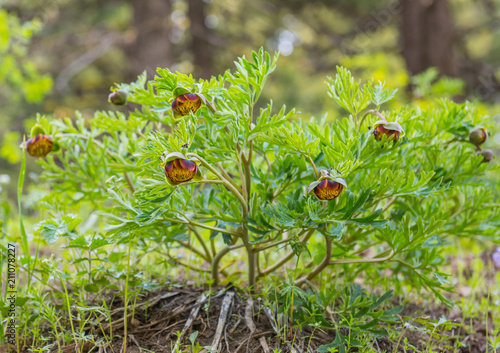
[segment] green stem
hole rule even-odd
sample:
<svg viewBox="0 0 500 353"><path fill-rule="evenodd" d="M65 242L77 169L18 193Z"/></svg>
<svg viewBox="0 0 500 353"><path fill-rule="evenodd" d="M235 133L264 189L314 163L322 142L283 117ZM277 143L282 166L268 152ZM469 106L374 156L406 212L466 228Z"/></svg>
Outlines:
<svg viewBox="0 0 500 353"><path fill-rule="evenodd" d="M206 256L209 260L210 263L212 259L212 257L208 248L203 238L199 232L197 231L195 227L191 226L190 227L191 229L195 235L198 240L201 244L205 252Z"/></svg>
<svg viewBox="0 0 500 353"><path fill-rule="evenodd" d="M221 164L222 163L217 163L217 165L225 179L229 181L240 193L242 193L242 189L237 185L231 177L224 169Z"/></svg>
<svg viewBox="0 0 500 353"><path fill-rule="evenodd" d="M132 193L135 193L135 188L131 179L127 172L124 172L124 175L126 180L128 184L130 189L131 189Z"/></svg>
<svg viewBox="0 0 500 353"><path fill-rule="evenodd" d="M318 171L314 162L310 156L311 155L307 155L306 157L309 161L311 164L313 168L315 173L316 179L319 179L320 176Z"/></svg>
<svg viewBox="0 0 500 353"><path fill-rule="evenodd" d="M171 260L175 265L183 267L188 268L194 271L203 273L210 272L210 270L202 269L182 262L170 255L171 254L166 253L167 257L171 259Z"/></svg>
<svg viewBox="0 0 500 353"><path fill-rule="evenodd" d="M202 223L198 223L190 220L186 221L184 221L176 219L164 217L162 220L180 224L190 224L198 227L207 229L218 232L229 234L238 237L239 237L241 233L233 231L216 227L210 226Z"/></svg>
<svg viewBox="0 0 500 353"><path fill-rule="evenodd" d="M363 127L362 126L362 124L367 115L372 114L376 115L382 119L382 120L387 121L385 117L379 112L375 110L367 110L363 115L359 124L359 128Z"/></svg>
<svg viewBox="0 0 500 353"><path fill-rule="evenodd" d="M248 284L252 293L255 289L256 277L256 254L249 240L248 229L243 225L242 239L247 253L248 265Z"/></svg>
<svg viewBox="0 0 500 353"><path fill-rule="evenodd" d="M292 239L288 238L286 239L285 239L269 244L265 246L257 247L259 248L254 248L254 252L260 252L268 249L278 245L281 244L288 242Z"/></svg>
<svg viewBox="0 0 500 353"><path fill-rule="evenodd" d="M219 273L218 269L220 261L229 251L240 248L244 246L244 244L238 244L240 245L227 246L225 247L221 250L213 257L212 262L211 270L212 272L212 277L214 281L214 285L217 286L219 283Z"/></svg>
<svg viewBox="0 0 500 353"><path fill-rule="evenodd" d="M245 224L242 224L242 238L247 254L249 270L248 273L248 280L251 293L255 290L255 285L257 277L256 275L257 267L257 255L254 251L253 245L250 243L248 230ZM245 158L244 152L242 150L240 155L243 165L244 173L245 181L244 179L246 193L245 197L247 201L250 200L251 194L251 169L250 167L252 162L253 148L253 143L252 139L249 143L249 147L248 158ZM245 218L246 219L248 215L248 209ZM253 104L252 106L252 115L253 113Z"/></svg>
<svg viewBox="0 0 500 353"><path fill-rule="evenodd" d="M378 255L372 258L351 259L345 259L333 260L329 261L329 264L340 264L361 263L374 263L387 261L391 260L394 256L395 254L393 250L392 249L388 256L384 257L377 257Z"/></svg>
<svg viewBox="0 0 500 353"><path fill-rule="evenodd" d="M61 276L60 274L59 277L64 290L66 301L69 318L71 330L72 330L73 339L76 345L78 344L77 339L76 341L76 336L73 323L72 320L71 308L70 305L69 296L66 285Z"/></svg>
<svg viewBox="0 0 500 353"><path fill-rule="evenodd" d="M273 272L287 262L293 257L295 253L291 250L289 253L285 255L282 259L273 265L261 271L261 272L258 277L264 276L268 274ZM301 242L307 242L312 235L316 229L312 229L307 232L301 240ZM304 231L302 233L306 231L304 229Z"/></svg>
<svg viewBox="0 0 500 353"><path fill-rule="evenodd" d="M181 184L177 185L179 186L183 186L197 184L211 183L216 184L224 184L224 181L222 180L215 180L203 179L205 180L193 181L185 182Z"/></svg>
<svg viewBox="0 0 500 353"><path fill-rule="evenodd" d="M229 180L225 178L213 167L204 159L198 155L194 153L188 153L186 157L194 157L198 159L204 167L208 169L223 181L223 184L236 196L242 207L243 218L246 218L248 214L248 207L246 202L242 196Z"/></svg>
<svg viewBox="0 0 500 353"><path fill-rule="evenodd" d="M248 196L247 187L246 189L247 184L245 178L245 174L244 174L241 162L243 156L241 150L240 150L239 154L239 158L237 158L237 160L238 170L240 175L242 187L242 194L246 201L248 202Z"/></svg>
<svg viewBox="0 0 500 353"><path fill-rule="evenodd" d="M299 285L306 281L306 280L310 280L317 276L324 269L330 264L330 261L332 253L332 242L326 237L325 236L326 248L326 253L324 258L321 263L312 270L308 275L301 278L296 281L296 284Z"/></svg>
<svg viewBox="0 0 500 353"><path fill-rule="evenodd" d="M181 241L178 241L182 246L188 249L197 255L204 260L210 263L210 261L206 256L205 254L188 243L185 243Z"/></svg>
<svg viewBox="0 0 500 353"><path fill-rule="evenodd" d="M122 351L125 353L126 352L127 342L127 324L128 320L127 316L128 298L128 289L129 279L130 269L131 247L131 234L129 233L128 253L127 260L127 270L125 287L124 308L124 330L123 343L123 347Z"/></svg>
<svg viewBox="0 0 500 353"><path fill-rule="evenodd" d="M22 243L23 250L28 261L27 266L28 270L27 272L28 280L27 285L29 289L30 286L32 274L31 267L31 256L30 254L28 240L23 221L22 216L22 194L25 177L26 167L26 148L23 142L23 145L21 167L19 175L17 191L18 206L19 218L19 223L21 235ZM34 272L34 265L33 270Z"/></svg>

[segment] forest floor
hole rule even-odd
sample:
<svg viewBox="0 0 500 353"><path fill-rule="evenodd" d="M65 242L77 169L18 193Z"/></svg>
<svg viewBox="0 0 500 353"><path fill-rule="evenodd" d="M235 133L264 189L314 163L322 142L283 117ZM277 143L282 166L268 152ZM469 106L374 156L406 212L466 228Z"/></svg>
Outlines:
<svg viewBox="0 0 500 353"><path fill-rule="evenodd" d="M333 342L336 333L332 330L314 330L309 326L295 328L292 334L278 333L280 324L269 307L261 306L261 301L249 299L247 295L233 287L225 288L216 288L209 297L204 289L171 287L145 296L136 301L135 306L129 305L127 312L128 320L126 353L150 353L189 352L245 353L250 352L292 352L299 353L316 352L319 346ZM426 352L487 352L486 322L480 318L463 318L462 314L445 306L422 306L407 303L399 316L437 320L444 316L449 322L465 325L448 330L436 330L432 337L420 322L415 320L409 328L399 323L386 328L398 332L398 340L392 340L387 337L373 338L370 343L373 352L403 352L407 351ZM111 305L108 318L101 317L100 325L92 328L93 333L112 332L115 337L124 337L124 308L120 298L116 296ZM53 342L49 352L79 353L123 353L123 338L118 338L110 342L103 336L104 345L98 348L88 343L78 348L74 344L62 347ZM195 335L198 347L193 349L190 339ZM0 353L6 352L7 346L2 346ZM25 346L20 352L29 352ZM350 351L360 351L356 348Z"/></svg>

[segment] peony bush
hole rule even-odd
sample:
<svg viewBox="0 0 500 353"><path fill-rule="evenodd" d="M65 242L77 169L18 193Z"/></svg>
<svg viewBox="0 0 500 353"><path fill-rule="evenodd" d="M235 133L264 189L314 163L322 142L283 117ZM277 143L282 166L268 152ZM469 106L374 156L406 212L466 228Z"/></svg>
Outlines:
<svg viewBox="0 0 500 353"><path fill-rule="evenodd" d="M181 247L201 260L202 268L187 265L194 270L209 271L215 285L225 281L239 281L255 291L263 278L288 266L295 266L295 285L305 285L336 266L344 267L348 282L367 268L389 278L398 288L406 282L433 293L444 302L450 304L443 292L452 288L447 275L441 269L446 260L439 251L453 237L493 237L499 221L498 193L485 176L487 172L498 168L484 152L490 120L475 109L473 104L441 100L426 106L409 105L390 110L382 109L397 93L380 83L356 81L347 69L339 67L336 74L327 80L327 93L346 113L341 117L316 119L260 99L267 79L275 69L278 57L262 50L235 62L236 69L205 81L160 67L153 79L148 81L145 72L135 82L114 87L109 99L119 110L97 112L90 121L79 115L76 120L39 118L32 137L23 144L29 154L37 157L51 190L41 204L51 216L38 224L37 231L47 242L88 243L99 241L99 245L135 242L140 249L164 243L173 259ZM79 223L87 220L78 210L99 213L99 222L85 227ZM226 261L235 251L245 255L244 268L238 263ZM105 274L96 271L85 284L91 288ZM103 261L112 255L96 252Z"/></svg>

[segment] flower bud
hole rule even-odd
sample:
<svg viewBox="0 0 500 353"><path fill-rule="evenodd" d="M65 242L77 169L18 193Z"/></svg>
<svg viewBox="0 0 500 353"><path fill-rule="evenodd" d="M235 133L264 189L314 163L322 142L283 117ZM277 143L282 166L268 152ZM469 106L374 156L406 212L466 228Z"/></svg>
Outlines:
<svg viewBox="0 0 500 353"><path fill-rule="evenodd" d="M341 193L344 187L347 187L345 180L341 178L335 178L331 175L329 171L325 170L321 170L321 175L318 180L313 182L309 185L308 190L309 194L314 193L316 197L320 200L325 201L329 201L334 199L338 197Z"/></svg>
<svg viewBox="0 0 500 353"><path fill-rule="evenodd" d="M481 127L478 128L473 130L472 130L469 135L469 141L473 144L477 146L481 145L482 144L487 141L488 137L488 134L485 128Z"/></svg>
<svg viewBox="0 0 500 353"><path fill-rule="evenodd" d="M127 102L128 93L126 91L122 90L118 90L113 92L108 96L108 102L109 102L115 105L120 106L125 105Z"/></svg>
<svg viewBox="0 0 500 353"><path fill-rule="evenodd" d="M54 143L54 140L48 135L39 134L26 141L24 145L27 151L31 156L38 157L45 157L48 153L52 151Z"/></svg>
<svg viewBox="0 0 500 353"><path fill-rule="evenodd" d="M191 114L189 113L194 113L201 107L202 101L200 97L195 93L186 93L180 95L175 98L172 104L172 110L178 115L183 116Z"/></svg>
<svg viewBox="0 0 500 353"><path fill-rule="evenodd" d="M492 150L488 149L484 150L479 153L483 156L483 162L489 162L494 158L494 154Z"/></svg>
<svg viewBox="0 0 500 353"><path fill-rule="evenodd" d="M382 140L383 136L387 136L388 140L397 140L404 135L404 131L399 123L395 122L388 122L384 120L379 120L374 124L373 133L375 140L380 141Z"/></svg>

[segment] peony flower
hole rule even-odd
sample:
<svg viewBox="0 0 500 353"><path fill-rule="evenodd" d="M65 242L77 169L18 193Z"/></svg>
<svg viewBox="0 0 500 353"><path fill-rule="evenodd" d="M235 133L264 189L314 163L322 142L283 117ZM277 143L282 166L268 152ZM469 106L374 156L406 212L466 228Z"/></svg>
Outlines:
<svg viewBox="0 0 500 353"><path fill-rule="evenodd" d="M171 185L175 185L192 180L201 180L202 178L201 173L197 164L196 161L191 160L186 158L182 153L177 152L173 152L166 156L166 163L164 169L167 180Z"/></svg>
<svg viewBox="0 0 500 353"><path fill-rule="evenodd" d="M202 101L200 97L195 93L186 93L180 95L175 98L172 104L172 110L178 115L183 116L191 114L189 113L194 113L201 107Z"/></svg>
<svg viewBox="0 0 500 353"><path fill-rule="evenodd" d="M173 92L174 99L171 106L172 109L177 116L185 116L195 112L204 104L213 112L217 111L216 110L212 103L201 93L192 93L186 89L182 87L177 87Z"/></svg>
<svg viewBox="0 0 500 353"><path fill-rule="evenodd" d="M395 122L388 122L385 120L380 120L375 122L373 126L373 135L377 141L381 141L384 135L390 140L397 140L405 134L404 130L399 123Z"/></svg>
<svg viewBox="0 0 500 353"><path fill-rule="evenodd" d="M31 156L38 157L44 157L53 150L54 141L49 135L39 134L25 142L25 144L27 151Z"/></svg>
<svg viewBox="0 0 500 353"><path fill-rule="evenodd" d="M45 157L49 153L58 151L60 148L59 143L50 136L46 134L44 129L38 124L32 127L31 134L31 138L23 143L20 147L25 148L30 155L36 157Z"/></svg>
<svg viewBox="0 0 500 353"><path fill-rule="evenodd" d="M321 175L318 180L311 183L308 188L308 194L313 194L314 193L319 200L326 201L332 200L339 196L345 186L347 188L345 180L341 178L336 178L332 176L328 170L320 170Z"/></svg>

